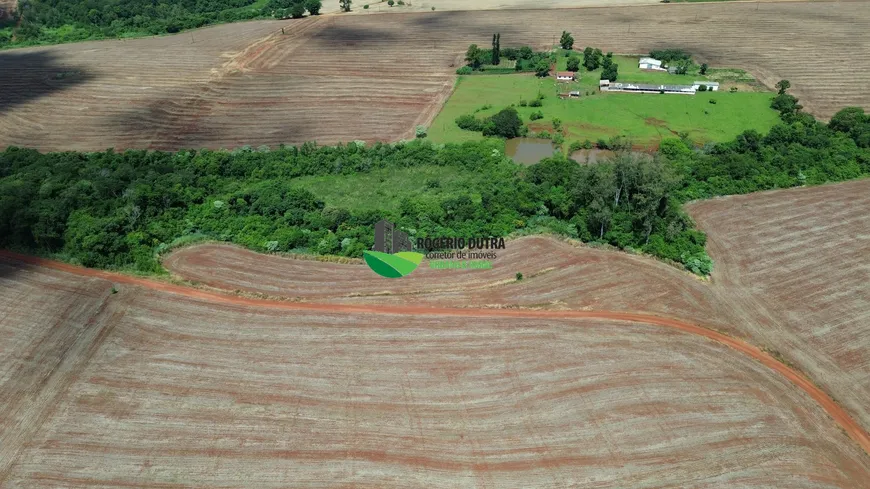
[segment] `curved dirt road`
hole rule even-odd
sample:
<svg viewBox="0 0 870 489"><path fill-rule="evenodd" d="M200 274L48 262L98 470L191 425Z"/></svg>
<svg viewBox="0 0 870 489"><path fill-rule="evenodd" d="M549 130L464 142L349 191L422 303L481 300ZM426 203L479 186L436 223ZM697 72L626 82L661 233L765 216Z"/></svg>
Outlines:
<svg viewBox="0 0 870 489"><path fill-rule="evenodd" d="M777 360L771 355L749 343L698 325L671 318L645 314L604 311L492 309L367 305L354 305L288 302L240 297L195 289L189 287L99 270L85 268L51 260L0 250L0 256L33 265L45 267L82 276L99 278L121 284L134 285L191 298L219 303L299 311L312 311L399 315L428 315L460 317L474 317L545 318L562 319L585 318L645 323L678 330L713 340L751 357L782 375L810 396L866 453L870 454L870 435L841 407L828 395L799 372Z"/></svg>

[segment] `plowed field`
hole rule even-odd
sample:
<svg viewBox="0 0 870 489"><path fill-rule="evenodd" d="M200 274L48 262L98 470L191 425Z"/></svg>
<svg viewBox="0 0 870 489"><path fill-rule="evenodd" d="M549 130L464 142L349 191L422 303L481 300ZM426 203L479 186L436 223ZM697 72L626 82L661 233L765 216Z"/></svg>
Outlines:
<svg viewBox="0 0 870 489"><path fill-rule="evenodd" d="M572 246L545 238L524 238L507 244L507 249L488 272L467 271L463 274L422 269L401 280L378 279L363 265L335 265L262 256L232 247L209 245L179 250L164 263L181 276L220 288L239 288L272 295L340 302L425 304L455 307L513 306L644 312L682 318L727 331L777 352L806 372L851 412L865 427L870 426L870 359L866 329L870 313L870 179L848 183L749 195L702 202L689 207L703 229L709 233L709 250L716 263L712 283L707 284L666 265L639 257ZM527 277L521 283L511 279L520 271Z"/></svg>
<svg viewBox="0 0 870 489"><path fill-rule="evenodd" d="M770 87L781 78L788 78L807 110L826 118L845 105L870 106L870 38L865 27L870 23L870 2L805 3L720 3L712 4L680 4L582 9L461 12L422 12L386 15L331 15L292 21L259 21L220 26L169 37L86 43L0 52L0 147L11 144L49 150L100 150L108 147L165 149L273 145L283 143L394 140L412 136L414 125L429 123L451 91L456 67L470 42L486 46L493 32L500 32L504 45L530 44L542 49L552 44L564 28L572 32L578 47L590 45L614 52L641 53L661 47L684 47L712 65L745 68Z"/></svg>
<svg viewBox="0 0 870 489"><path fill-rule="evenodd" d="M870 179L840 184L739 196L696 203L688 208L701 227L709 233L708 251L718 265L713 273L715 298L732 312L733 321L743 325L748 334L782 353L789 361L800 366L824 386L844 405L853 411L865 426L870 426L870 313Z"/></svg>
<svg viewBox="0 0 870 489"><path fill-rule="evenodd" d="M103 306L53 325L56 331L81 331L75 347L55 355L64 369L47 375L48 385L65 378L56 394L30 407L42 422L25 438L14 429L0 433L1 446L13 456L0 475L2 487L287 487L455 488L460 487L568 487L593 483L598 487L697 486L701 487L772 486L788 481L789 487L870 487L870 458L845 436L803 391L760 363L722 345L693 335L642 324L588 320L334 313L224 304L141 288L131 283L117 285L121 292L87 299ZM2 307L21 306L20 296L31 284L50 285L61 279L103 292L110 282L36 269L24 274L18 267L0 266L12 280L0 296ZM4 330L29 321L25 317L0 318Z"/></svg>

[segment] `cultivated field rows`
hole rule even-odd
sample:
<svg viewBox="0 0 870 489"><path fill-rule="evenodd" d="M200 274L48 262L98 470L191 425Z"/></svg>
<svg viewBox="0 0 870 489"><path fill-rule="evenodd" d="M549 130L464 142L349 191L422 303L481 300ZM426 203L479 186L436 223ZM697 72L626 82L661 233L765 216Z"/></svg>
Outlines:
<svg viewBox="0 0 870 489"><path fill-rule="evenodd" d="M324 144L350 140L389 141L411 136L416 124L429 124L452 89L457 67L468 44L488 45L493 32L500 32L504 46L527 44L547 49L564 29L571 31L579 48L589 45L616 52L641 53L661 47L683 47L714 66L744 67L769 86L787 77L806 108L822 118L849 104L870 107L870 93L865 88L870 78L870 39L865 28L870 22L870 4L863 2L809 3L720 3L582 9L396 13L389 15L331 15L292 21L259 21L220 26L167 37L12 50L0 54L0 147L12 144L48 150L123 148L239 147L317 141Z"/></svg>
<svg viewBox="0 0 870 489"><path fill-rule="evenodd" d="M785 483L796 488L869 488L870 461L803 392L768 368L724 346L694 336L645 325L603 321L463 318L319 313L216 304L121 284L92 322L102 332L90 341L90 359L76 368L37 433L16 445L18 456L0 479L5 488L74 487L286 487L291 480L294 487L471 488L692 486L697 487L773 486ZM54 326L60 330L81 327L73 320Z"/></svg>
<svg viewBox="0 0 870 489"><path fill-rule="evenodd" d="M262 256L235 247L207 245L179 250L166 258L163 265L185 278L228 290L241 289L304 300L376 304L404 304L459 307L535 307L553 309L617 310L665 315L720 329L776 351L807 373L855 416L864 427L870 426L870 360L867 327L870 317L870 220L870 180L741 196L700 202L689 208L709 237L708 249L716 264L711 284L669 266L642 257L572 246L539 236L510 241L491 271L437 271L423 268L400 280L377 280L364 265L339 265ZM519 283L513 278L520 271L526 278Z"/></svg>
<svg viewBox="0 0 870 489"><path fill-rule="evenodd" d="M790 361L800 366L857 415L866 428L870 424L870 263L870 180L733 197L695 203L688 210L709 236L709 252L718 265L713 274L715 299L730 309L735 321L742 322L748 334L778 349Z"/></svg>
<svg viewBox="0 0 870 489"><path fill-rule="evenodd" d="M88 360L88 349L96 331L93 319L100 311L111 289L111 283L94 279L83 278L46 270L12 267L5 263L0 263L0 486L19 449L30 441L73 379L74 369Z"/></svg>

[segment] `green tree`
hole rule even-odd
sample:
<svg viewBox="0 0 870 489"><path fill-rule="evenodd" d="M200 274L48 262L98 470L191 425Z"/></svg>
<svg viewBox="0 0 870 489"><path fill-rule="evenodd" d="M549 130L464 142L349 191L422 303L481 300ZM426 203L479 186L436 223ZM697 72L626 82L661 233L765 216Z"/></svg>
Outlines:
<svg viewBox="0 0 870 489"><path fill-rule="evenodd" d="M541 77L545 77L549 76L550 69L550 65L546 58L538 61L535 67L536 76Z"/></svg>
<svg viewBox="0 0 870 489"><path fill-rule="evenodd" d="M296 19L301 18L304 16L306 10L303 3L294 3L290 8L290 14L292 18Z"/></svg>
<svg viewBox="0 0 870 489"><path fill-rule="evenodd" d="M350 12L351 10L352 0L339 0L340 7L341 11L346 12Z"/></svg>
<svg viewBox="0 0 870 489"><path fill-rule="evenodd" d="M583 63L587 70L588 71L592 71L599 68L601 63L599 56L596 55L596 51L600 54L600 50L596 50L587 46L584 50L584 58Z"/></svg>
<svg viewBox="0 0 870 489"><path fill-rule="evenodd" d="M785 94L786 92L790 87L791 86L789 81L783 79L776 83L775 86L778 90L778 94L781 95Z"/></svg>
<svg viewBox="0 0 870 489"><path fill-rule="evenodd" d="M700 67L700 69L699 71L701 75L706 75L708 68L708 67L707 63L703 63Z"/></svg>
<svg viewBox="0 0 870 489"><path fill-rule="evenodd" d="M572 50L574 43L574 39L572 35L566 31L563 31L560 38L560 45L562 49L568 50Z"/></svg>
<svg viewBox="0 0 870 489"><path fill-rule="evenodd" d="M305 7L308 11L310 15L319 15L322 7L322 3L321 0L307 0L305 3Z"/></svg>
<svg viewBox="0 0 870 489"><path fill-rule="evenodd" d="M687 74L688 70L692 65L691 59L681 59L676 61L676 65L675 74Z"/></svg>
<svg viewBox="0 0 870 489"><path fill-rule="evenodd" d="M570 71L575 72L579 71L581 61L579 57L573 56L568 59L567 64L567 69Z"/></svg>
<svg viewBox="0 0 870 489"><path fill-rule="evenodd" d="M484 135L490 136L493 135L504 137L509 139L520 136L522 132L523 124L518 112L512 107L501 110L490 118L492 125L484 128Z"/></svg>
<svg viewBox="0 0 870 489"><path fill-rule="evenodd" d="M465 61L474 69L479 69L483 63L481 59L483 52L476 44L471 44L466 52Z"/></svg>
<svg viewBox="0 0 870 489"><path fill-rule="evenodd" d="M603 80L616 81L618 78L618 64L612 64L607 68L602 70L600 79Z"/></svg>
<svg viewBox="0 0 870 489"><path fill-rule="evenodd" d="M500 63L499 35L500 34L493 34L492 42L491 57L491 65L499 65Z"/></svg>
<svg viewBox="0 0 870 489"><path fill-rule="evenodd" d="M845 133L850 133L855 129L866 122L867 122L868 118L863 108L859 107L847 107L837 112L831 119L828 126L832 130Z"/></svg>
<svg viewBox="0 0 870 489"><path fill-rule="evenodd" d="M783 92L772 99L771 106L774 109L780 112L781 116L786 119L794 115L802 109L802 107L798 102L797 98L787 93Z"/></svg>

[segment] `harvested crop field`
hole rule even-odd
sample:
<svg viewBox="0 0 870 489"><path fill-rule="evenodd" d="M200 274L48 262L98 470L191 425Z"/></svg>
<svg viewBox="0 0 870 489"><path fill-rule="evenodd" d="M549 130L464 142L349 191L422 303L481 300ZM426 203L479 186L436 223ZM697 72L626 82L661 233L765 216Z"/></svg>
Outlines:
<svg viewBox="0 0 870 489"><path fill-rule="evenodd" d="M452 89L456 70L469 43L488 44L492 32L500 32L505 45L528 44L544 49L564 28L573 32L577 46L594 45L607 51L636 53L664 47L684 47L712 66L743 67L768 86L786 77L806 109L824 118L846 105L870 106L870 93L864 87L870 76L870 39L865 28L870 22L870 6L867 2L805 3L720 3L712 4L682 4L584 9L487 11L472 15L464 12L425 12L383 15L331 15L292 21L259 21L212 27L175 36L12 50L0 54L0 146L16 145L48 150L100 150L109 147L166 149L271 145L315 140L323 144L354 140L387 141L412 136L415 124L429 124Z"/></svg>
<svg viewBox="0 0 870 489"><path fill-rule="evenodd" d="M264 295L291 298L296 300L378 304L395 303L459 307L514 306L650 312L726 327L728 323L711 314L715 309L704 283L670 266L641 257L588 248L580 248L545 237L527 237L506 242L506 250L498 250L491 270L430 270L426 261L408 277L396 280L378 278L363 264L340 264L288 259L272 255L264 255L237 247L217 244L198 245L177 250L163 260L164 266L180 278L211 287L228 290L240 289ZM519 283L515 278L517 272L523 273L525 279Z"/></svg>
<svg viewBox="0 0 870 489"><path fill-rule="evenodd" d="M0 477L3 487L285 487L290 482L296 487L566 487L595 483L596 487L776 485L788 481L789 487L870 487L870 459L802 392L770 369L718 343L653 326L596 320L455 318L433 315L334 314L221 304L122 284L91 317L57 324L54 329L83 328L89 332L85 358L72 351L60 363L80 358L67 373L68 380L52 402L40 406L43 423L25 442L0 433L2 446L17 455ZM65 274L32 268L29 282L52 283ZM5 327L25 323L27 318L14 317ZM4 308L16 297L3 295Z"/></svg>
<svg viewBox="0 0 870 489"><path fill-rule="evenodd" d="M733 321L743 324L747 333L761 342L775 348L790 361L808 372L866 426L870 426L870 275L870 179L853 182L732 197L695 203L688 208L700 226L709 233L708 251L717 264L713 274L715 299L732 311Z"/></svg>
<svg viewBox="0 0 870 489"><path fill-rule="evenodd" d="M80 277L42 269L11 267L0 262L0 414L0 487L3 481L2 476L13 462L16 448L30 441L52 406L56 403L72 379L73 370L87 361L89 344L93 339L93 329L88 327L89 321L100 311L104 300L110 294L111 284L105 281Z"/></svg>
<svg viewBox="0 0 870 489"><path fill-rule="evenodd" d="M242 288L269 295L347 303L389 303L459 307L536 307L554 309L610 310L652 313L678 318L726 331L781 354L842 403L865 428L870 426L870 359L866 329L870 312L870 237L870 180L725 198L693 204L688 209L709 236L708 248L717 265L710 284L663 264L641 257L572 246L546 238L532 237L510 242L490 272L451 272L455 280L435 279L425 267L400 280L377 279L364 265L343 265L341 281L323 271L335 265L259 256L237 248L208 246L201 255L195 247L178 250L163 263L180 276L220 288ZM329 291L324 283L297 282L295 276L337 280ZM527 276L521 283L511 279L518 271ZM238 265L246 268L244 275L235 275ZM463 290L463 284L488 284ZM453 287L439 289L444 282Z"/></svg>

